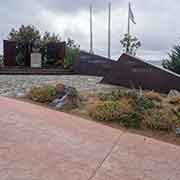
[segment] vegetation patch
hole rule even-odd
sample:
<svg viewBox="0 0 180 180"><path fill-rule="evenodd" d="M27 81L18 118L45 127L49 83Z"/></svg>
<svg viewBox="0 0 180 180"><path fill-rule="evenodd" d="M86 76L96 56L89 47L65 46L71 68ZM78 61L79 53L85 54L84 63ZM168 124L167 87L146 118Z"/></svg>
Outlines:
<svg viewBox="0 0 180 180"><path fill-rule="evenodd" d="M100 102L94 105L90 110L90 116L97 120L102 121L120 121L121 116L127 115L132 112L132 108L131 103L130 105L128 101L124 101L125 100L121 101L108 101Z"/></svg>
<svg viewBox="0 0 180 180"><path fill-rule="evenodd" d="M90 112L90 116L94 119L102 121L111 122L117 122L128 128L145 128L154 129L162 131L175 131L175 129L180 127L180 110L179 101L180 97L173 98L169 101L167 101L167 97L155 92L149 91L151 92L139 92L134 90L130 91L124 90L116 90L118 91L113 91L109 93L104 94L102 93L98 95L100 102L96 103L93 107Z"/></svg>
<svg viewBox="0 0 180 180"><path fill-rule="evenodd" d="M180 96L178 96L170 98L169 103L175 105L180 105Z"/></svg>
<svg viewBox="0 0 180 180"><path fill-rule="evenodd" d="M54 99L55 99L57 91L55 86L47 85L49 86L38 87L34 87L28 92L27 97L32 100L37 102L44 103L48 103L52 101Z"/></svg>
<svg viewBox="0 0 180 180"><path fill-rule="evenodd" d="M151 91L149 92L144 93L145 97L146 97L151 100L159 102L162 102L163 100L163 98L160 94L156 92Z"/></svg>

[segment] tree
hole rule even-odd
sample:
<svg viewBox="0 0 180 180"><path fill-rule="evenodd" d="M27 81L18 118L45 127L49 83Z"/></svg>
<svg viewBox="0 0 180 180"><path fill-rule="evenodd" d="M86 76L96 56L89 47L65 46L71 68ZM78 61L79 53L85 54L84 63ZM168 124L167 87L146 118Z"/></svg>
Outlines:
<svg viewBox="0 0 180 180"><path fill-rule="evenodd" d="M64 68L69 69L71 68L75 60L79 54L80 50L80 45L79 45L73 40L69 38L67 40L67 47L68 47L65 59L64 60Z"/></svg>
<svg viewBox="0 0 180 180"><path fill-rule="evenodd" d="M24 60L25 58L27 45L29 45L36 41L39 41L40 43L41 38L40 31L38 30L33 26L29 25L27 26L21 25L21 27L17 30L13 28L10 32L8 36L8 40L12 40L17 42L17 52L16 61L17 65L24 65L25 61ZM29 47L28 49L30 49Z"/></svg>
<svg viewBox="0 0 180 180"><path fill-rule="evenodd" d="M124 52L131 55L135 56L138 49L139 48L141 47L141 43L138 39L137 37L132 37L131 35L125 34L123 38L120 42L123 48L123 52Z"/></svg>
<svg viewBox="0 0 180 180"><path fill-rule="evenodd" d="M0 65L4 64L3 63L3 55L0 54Z"/></svg>
<svg viewBox="0 0 180 180"><path fill-rule="evenodd" d="M75 41L70 38L68 38L67 41L67 47L70 48L80 48L80 44L79 46Z"/></svg>
<svg viewBox="0 0 180 180"><path fill-rule="evenodd" d="M164 60L162 64L164 68L168 69L176 73L180 74L180 45L175 45L171 51L168 55L169 55L169 59Z"/></svg>
<svg viewBox="0 0 180 180"><path fill-rule="evenodd" d="M44 58L46 58L47 52L46 45L51 42L61 42L61 39L58 34L57 36L55 33L45 32L43 36L41 36L41 34L39 30L34 26L30 25L24 26L25 25L20 25L22 26L18 29L17 30L13 28L10 32L8 36L8 40L13 40L17 42L17 52L16 61L18 65L24 65L24 61L26 52L26 49L27 45L31 45L30 46L35 43L35 44L39 44L40 47L39 47L42 54L43 59L43 63L45 62ZM31 49L30 47L29 49Z"/></svg>
<svg viewBox="0 0 180 180"><path fill-rule="evenodd" d="M51 42L55 42L56 43L61 42L61 38L58 34L47 32L45 32L42 38L42 40L41 40L43 45L45 45Z"/></svg>
<svg viewBox="0 0 180 180"><path fill-rule="evenodd" d="M38 40L39 42L41 39L40 31L35 28L35 26L31 26L31 25L26 26L22 25L18 30L16 30L13 28L10 32L8 36L9 41L10 40L14 40L18 42L16 43L28 43L33 42Z"/></svg>
<svg viewBox="0 0 180 180"><path fill-rule="evenodd" d="M59 60L55 59L51 59L47 57L47 44L50 43L56 43L61 42L61 38L58 34L47 32L45 32L42 36L39 30L34 26L29 25L27 26L22 25L18 30L17 28L17 30L13 28L10 32L8 36L8 40L13 40L17 42L17 52L16 59L17 65L24 65L26 52L27 48L27 45L31 45L30 46L33 44L40 46L40 51L42 55L42 61L43 65L55 64L56 65L57 64ZM64 63L66 68L71 66L73 61L78 53L79 51L79 45L75 43L75 41L69 38L68 38L66 43L68 48L66 57ZM27 49L31 50L31 46Z"/></svg>

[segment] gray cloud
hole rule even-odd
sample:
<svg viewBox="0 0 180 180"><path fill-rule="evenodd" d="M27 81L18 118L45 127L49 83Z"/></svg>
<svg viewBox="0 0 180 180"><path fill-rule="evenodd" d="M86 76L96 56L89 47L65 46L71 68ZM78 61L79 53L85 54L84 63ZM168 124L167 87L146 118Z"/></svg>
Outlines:
<svg viewBox="0 0 180 180"><path fill-rule="evenodd" d="M1 2L0 11L0 26L1 50L2 48L2 40L5 39L8 33L12 27L18 27L22 24L34 24L43 32L47 30L58 33L65 39L70 37L76 40L80 44L82 49L89 50L89 11L88 13L89 4L92 3L94 7L94 20L93 24L94 44L95 52L103 55L107 55L107 6L108 0L38 0L25 1L23 0L7 0ZM165 57L172 46L177 43L180 37L180 22L178 18L180 14L179 8L180 6L180 1L176 0L172 4L172 0L168 0L164 1L160 0L153 0L149 1L139 0L132 0L132 7L136 18L137 24L132 26L132 33L136 35L142 42L142 46L138 53L139 56L151 59L159 59ZM127 0L112 0L112 57L117 58L121 52L121 47L119 42L123 35L127 30Z"/></svg>

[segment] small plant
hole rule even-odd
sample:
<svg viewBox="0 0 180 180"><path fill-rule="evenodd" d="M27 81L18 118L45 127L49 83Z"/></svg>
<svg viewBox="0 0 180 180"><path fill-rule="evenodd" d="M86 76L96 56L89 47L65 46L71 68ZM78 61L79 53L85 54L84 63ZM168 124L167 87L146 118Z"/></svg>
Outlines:
<svg viewBox="0 0 180 180"><path fill-rule="evenodd" d="M90 113L89 113L91 117L97 120L102 121L119 121L119 120L122 115L126 115L130 112L131 112L132 107L131 106L128 102L129 101L107 101L103 102L100 102L91 108Z"/></svg>
<svg viewBox="0 0 180 180"><path fill-rule="evenodd" d="M136 110L141 112L146 110L151 109L155 107L155 103L151 100L146 97L142 96L140 96L136 98L133 103Z"/></svg>
<svg viewBox="0 0 180 180"><path fill-rule="evenodd" d="M170 131L172 130L175 125L176 127L175 123L177 119L175 115L174 115L172 111L168 110L149 110L145 112L144 115L143 125L146 127L153 129L168 131Z"/></svg>
<svg viewBox="0 0 180 180"><path fill-rule="evenodd" d="M99 93L99 99L103 101L116 101L123 97L124 96L124 92L120 90L115 90L117 91L113 91L109 93Z"/></svg>
<svg viewBox="0 0 180 180"><path fill-rule="evenodd" d="M113 91L109 93L100 93L99 95L99 99L103 101L114 101L121 100L121 98L126 98L124 97L133 99L137 98L138 95L136 91L132 91L120 90L116 90L114 91Z"/></svg>
<svg viewBox="0 0 180 180"><path fill-rule="evenodd" d="M122 123L125 127L130 128L139 128L141 123L141 118L139 114L140 113L135 112L131 112L133 113L130 113L121 117L120 118L120 123Z"/></svg>
<svg viewBox="0 0 180 180"><path fill-rule="evenodd" d="M151 100L157 101L158 102L162 102L162 96L158 93L152 91L150 92L146 92L144 95L145 97Z"/></svg>
<svg viewBox="0 0 180 180"><path fill-rule="evenodd" d="M57 92L55 87L53 86L48 85L48 86L39 87L35 87L30 90L27 95L28 98L34 101L42 103L46 103L51 102L54 98L55 100L56 94Z"/></svg>

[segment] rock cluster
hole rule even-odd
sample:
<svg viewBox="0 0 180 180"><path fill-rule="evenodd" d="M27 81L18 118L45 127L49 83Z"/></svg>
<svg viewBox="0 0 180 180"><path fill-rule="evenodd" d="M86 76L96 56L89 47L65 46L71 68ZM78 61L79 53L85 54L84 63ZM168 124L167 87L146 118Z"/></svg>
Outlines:
<svg viewBox="0 0 180 180"><path fill-rule="evenodd" d="M49 105L56 108L60 109L67 108L74 108L79 106L81 101L77 91L76 88L70 87L67 86L67 87L61 84L58 84L57 86L56 84L57 90L56 100L55 98Z"/></svg>

